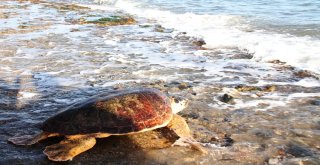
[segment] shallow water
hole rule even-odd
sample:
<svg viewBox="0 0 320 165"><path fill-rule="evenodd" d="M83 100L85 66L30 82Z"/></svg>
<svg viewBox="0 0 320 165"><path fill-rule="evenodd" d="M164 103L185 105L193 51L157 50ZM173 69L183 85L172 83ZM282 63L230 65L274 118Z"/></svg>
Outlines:
<svg viewBox="0 0 320 165"><path fill-rule="evenodd" d="M129 2L138 2L140 7L157 8L164 10L168 10L173 11L177 13L183 13L190 12L200 14L222 14L241 15L252 19L256 19L265 20L265 23L270 22L280 25L289 25L314 24L320 21L319 1L313 0L300 1L296 0L274 0L270 1L266 0L258 0L254 1L242 0L237 1L231 0L217 1L203 0L199 1L187 0L174 0L170 1L160 0L142 0L138 1L132 0L126 0ZM116 0L105 0L100 0L102 1L112 3L116 3ZM118 2L123 0L117 0Z"/></svg>
<svg viewBox="0 0 320 165"><path fill-rule="evenodd" d="M257 61L266 62L274 60L278 60L302 69L310 70L319 74L320 72L319 67L320 59L318 55L320 51L319 29L320 25L319 20L320 17L319 2L314 0L302 1L293 1L283 0L267 1L263 0L251 1L244 0L234 1L230 0L218 1L200 1L184 0L180 1L144 0L140 1L132 0L95 0L105 3L97 7L100 8L104 7L120 9L143 18L155 20L167 28L172 28L182 32L188 33L188 35L205 39L206 45L203 46L211 49L230 48L236 48L243 51L246 51L253 55L253 59Z"/></svg>
<svg viewBox="0 0 320 165"><path fill-rule="evenodd" d="M99 139L94 148L74 158L70 164L129 164L264 164L297 164L302 163L319 164L320 149L320 86L319 75L284 64L280 61L262 62L252 60L253 56L250 52L232 47L224 47L212 49L202 47L202 40L169 28L164 28L155 21L136 16L137 23L133 25L115 26L104 27L93 24L79 24L76 20L82 17L113 15L126 15L126 13L114 10L96 10L97 6L90 6L95 9L61 9L64 3L16 1L1 1L0 10L0 58L0 164L51 164L42 152L45 146L55 143L62 139L49 139L34 146L20 147L7 143L8 138L17 135L39 132L38 125L44 120L70 104L77 102L96 94L122 88L137 87L154 87L174 95L182 96L191 100L189 107L180 113L188 122L195 138L210 152L206 156L185 147L169 147L176 138L167 129L163 129L138 135ZM224 93L233 96L231 100L223 99Z"/></svg>

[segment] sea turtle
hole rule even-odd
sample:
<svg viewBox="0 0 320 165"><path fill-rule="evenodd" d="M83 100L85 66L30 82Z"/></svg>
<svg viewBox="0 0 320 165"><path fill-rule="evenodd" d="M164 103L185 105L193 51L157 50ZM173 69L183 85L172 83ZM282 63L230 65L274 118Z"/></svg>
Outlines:
<svg viewBox="0 0 320 165"><path fill-rule="evenodd" d="M170 130L173 130L180 138L174 143L178 145L188 145L206 154L206 150L197 142L192 137L189 128L184 119L176 114L187 106L187 100L178 100L172 97L168 97L163 93L156 89L148 88L133 88L135 89L116 90L107 94L99 95L90 98L85 101L71 105L59 113L47 119L41 126L42 132L36 135L26 135L18 137L14 137L7 139L11 142L17 145L31 145L49 137L58 136L65 136L64 140L57 144L50 145L45 148L44 153L51 161L64 161L71 160L77 155L88 150L94 146L96 142L96 138L105 138L114 135L125 135L139 133L167 126Z"/></svg>

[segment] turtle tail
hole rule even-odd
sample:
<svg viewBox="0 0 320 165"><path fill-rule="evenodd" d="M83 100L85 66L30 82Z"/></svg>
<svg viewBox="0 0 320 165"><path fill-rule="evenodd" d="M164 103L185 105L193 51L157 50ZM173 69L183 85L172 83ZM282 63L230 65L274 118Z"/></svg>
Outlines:
<svg viewBox="0 0 320 165"><path fill-rule="evenodd" d="M58 136L59 135L55 133L41 132L41 133L34 135L26 135L13 137L8 139L8 141L16 145L32 145L36 143L49 137L56 136Z"/></svg>

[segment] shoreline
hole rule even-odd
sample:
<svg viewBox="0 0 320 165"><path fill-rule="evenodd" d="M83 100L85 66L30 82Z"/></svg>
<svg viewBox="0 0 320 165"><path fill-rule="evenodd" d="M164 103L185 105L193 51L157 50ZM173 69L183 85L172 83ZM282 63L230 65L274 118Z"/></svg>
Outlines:
<svg viewBox="0 0 320 165"><path fill-rule="evenodd" d="M180 113L187 121L196 139L209 150L209 155L203 156L189 148L179 147L169 147L176 138L165 129L147 132L140 135L112 137L99 140L94 148L76 157L70 164L103 164L107 163L114 164L210 164L214 163L223 164L297 164L301 163L320 164L320 133L320 86L319 75L294 68L277 61L266 63L253 61L249 53L234 49L203 49L204 41L174 30L165 28L152 20L134 17L120 11L93 10L79 5L63 3L55 3L44 1L6 1L1 6L0 21L5 24L0 30L1 49L0 54L0 153L0 164L53 164L41 153L45 146L55 143L61 139L50 139L30 147L20 147L7 143L6 139L19 134L31 134L38 131L37 125L63 108L97 94L119 89L134 87L150 87L159 89L172 95L182 96L191 100L190 106Z"/></svg>

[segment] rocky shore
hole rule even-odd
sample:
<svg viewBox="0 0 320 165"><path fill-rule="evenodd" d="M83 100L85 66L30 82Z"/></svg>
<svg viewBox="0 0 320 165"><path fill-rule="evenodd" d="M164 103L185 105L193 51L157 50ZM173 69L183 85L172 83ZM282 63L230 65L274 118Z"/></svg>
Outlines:
<svg viewBox="0 0 320 165"><path fill-rule="evenodd" d="M148 20L129 15L121 11L100 9L91 4L84 5L61 2L35 0L31 1L17 1L3 0L0 4L0 156L0 164L57 164L48 160L42 152L45 146L58 142L61 138L51 138L33 146L21 147L8 143L7 139L15 135L32 134L39 131L38 127L40 123L63 108L75 102L83 100L93 95L119 89L134 87L150 87L159 89L169 94L188 98L191 102L188 108L180 113L187 121L196 139L209 151L209 155L203 155L189 148L170 146L178 138L166 128L130 136L114 136L104 139L99 139L95 147L87 152L80 155L68 164L203 164L320 164L320 76L313 72L298 69L279 61L264 63L252 60L253 54L235 48L205 49L205 41L157 24L155 20Z"/></svg>

